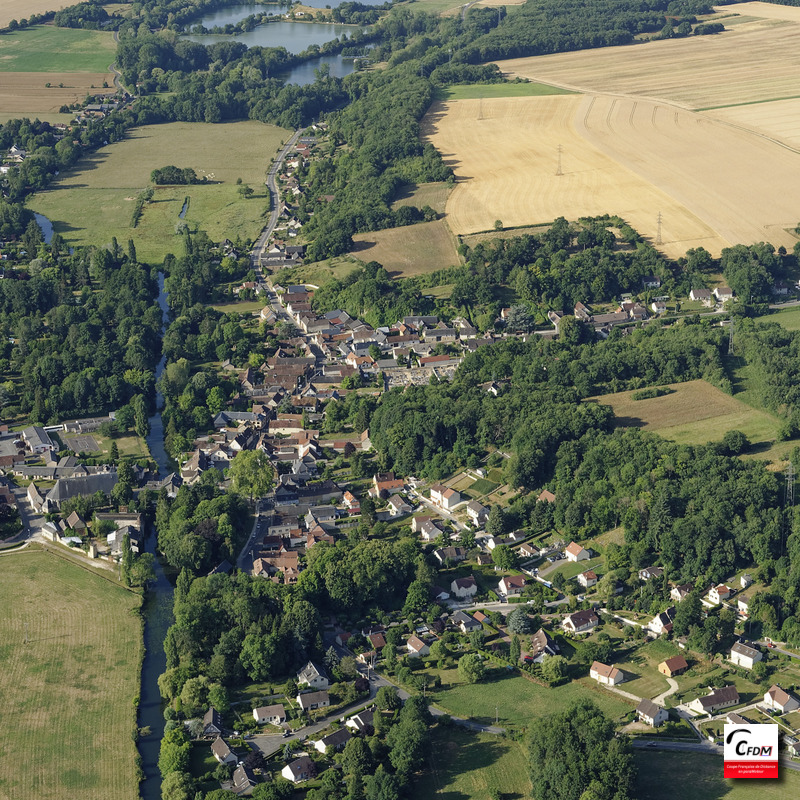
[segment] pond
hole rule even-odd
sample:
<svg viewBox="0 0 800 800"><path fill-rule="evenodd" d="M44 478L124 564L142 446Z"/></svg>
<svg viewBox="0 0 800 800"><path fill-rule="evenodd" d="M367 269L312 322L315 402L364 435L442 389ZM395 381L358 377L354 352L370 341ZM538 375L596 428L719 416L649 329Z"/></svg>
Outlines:
<svg viewBox="0 0 800 800"><path fill-rule="evenodd" d="M49 245L52 239L54 231L52 222L45 216L34 211L34 217L36 222L39 226L41 228L45 243Z"/></svg>

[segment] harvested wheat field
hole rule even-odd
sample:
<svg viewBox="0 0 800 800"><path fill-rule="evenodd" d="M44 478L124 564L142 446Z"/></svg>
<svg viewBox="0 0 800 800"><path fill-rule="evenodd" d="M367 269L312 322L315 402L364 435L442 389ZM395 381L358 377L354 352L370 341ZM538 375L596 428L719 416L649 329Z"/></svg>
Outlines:
<svg viewBox="0 0 800 800"><path fill-rule="evenodd" d="M354 251L350 254L365 262L376 261L383 265L390 274L397 277L408 277L427 273L459 264L460 261L453 236L444 220L440 219L436 221L354 235Z"/></svg>
<svg viewBox="0 0 800 800"><path fill-rule="evenodd" d="M780 5L766 2L744 2L725 6L715 6L714 11L718 13L722 22L726 24L727 20L721 18L728 15L752 17L785 21L800 22L800 7Z"/></svg>
<svg viewBox="0 0 800 800"><path fill-rule="evenodd" d="M499 61L498 65L507 77L521 77L578 90L663 99L694 109L796 97L800 94L800 23L769 19L743 23L716 35L657 41L621 46Z"/></svg>
<svg viewBox="0 0 800 800"><path fill-rule="evenodd" d="M62 105L83 102L87 94L113 94L115 90L113 86L113 76L109 73L64 73L14 72L3 73L0 82L0 108L4 114L12 113L17 115L34 116L39 112L46 113L57 112ZM103 88L103 81L108 83L109 87ZM50 87L46 87L45 83L51 83Z"/></svg>
<svg viewBox="0 0 800 800"><path fill-rule="evenodd" d="M458 181L446 205L448 223L456 234L468 234L490 229L498 218L507 227L544 223L561 215L571 219L605 213L617 214L655 243L658 213L662 213L662 250L670 257L682 256L689 248L702 245L714 254L732 243L767 240L791 248L797 239L786 230L796 224L796 186L800 184L800 155L766 139L676 107L643 100L610 97L571 95L454 101L434 105L425 120L425 133L455 171ZM562 175L557 175L558 146L562 147Z"/></svg>
<svg viewBox="0 0 800 800"><path fill-rule="evenodd" d="M41 14L51 11L58 11L74 3L62 0L4 0L0 5L0 27L7 27L9 22L13 19L19 20L26 19L33 14Z"/></svg>
<svg viewBox="0 0 800 800"><path fill-rule="evenodd" d="M141 623L136 615L141 598L121 587L110 572L110 580L72 562L32 546L20 552L0 555L0 602L4 611L0 620L0 659L4 667L0 676L0 725L4 733L0 757L0 797L4 800L62 800L79 797L83 800L133 800L139 796L135 766L136 749L131 734L135 721L134 699L139 695L139 658L141 651Z"/></svg>

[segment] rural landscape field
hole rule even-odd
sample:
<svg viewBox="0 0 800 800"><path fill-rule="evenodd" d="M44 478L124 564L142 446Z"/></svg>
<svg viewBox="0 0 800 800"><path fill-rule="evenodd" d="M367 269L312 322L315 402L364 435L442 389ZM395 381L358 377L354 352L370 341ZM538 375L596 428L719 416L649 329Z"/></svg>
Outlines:
<svg viewBox="0 0 800 800"><path fill-rule="evenodd" d="M4 732L0 758L0 797L4 800L63 800L69 796L98 800L132 800L138 796L134 759L136 751L131 735L136 720L133 702L139 691L140 623L135 615L141 598L119 586L110 572L111 581L34 546L20 552L1 555L0 602L4 611L0 623L0 659L3 663L2 698L0 724Z"/></svg>
<svg viewBox="0 0 800 800"><path fill-rule="evenodd" d="M64 175L47 191L35 195L30 205L33 210L47 216L70 245L105 244L114 236L122 243L133 238L139 257L159 263L167 252L176 252L181 243L176 232L185 198L190 198L184 219L190 230L203 229L215 240L254 237L260 229L269 204L264 179L272 158L289 132L277 127L248 121L216 125L201 123L177 123L136 128L124 141L112 144L81 160L76 169ZM168 165L194 168L199 178L208 177L209 184L156 187L153 201L147 204L136 228L131 227L132 213L137 194L149 185L151 170ZM243 200L236 181L240 179L255 191L252 197Z"/></svg>

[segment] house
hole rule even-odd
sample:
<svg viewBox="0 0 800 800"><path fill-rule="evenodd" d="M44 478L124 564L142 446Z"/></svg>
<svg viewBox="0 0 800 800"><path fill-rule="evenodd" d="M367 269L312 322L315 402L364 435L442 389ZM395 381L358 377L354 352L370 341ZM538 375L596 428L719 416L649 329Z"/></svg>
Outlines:
<svg viewBox="0 0 800 800"><path fill-rule="evenodd" d="M578 611L566 616L562 623L562 627L566 630L575 633L582 633L587 632L595 628L599 623L599 616L592 610Z"/></svg>
<svg viewBox="0 0 800 800"><path fill-rule="evenodd" d="M752 724L742 716L734 712L728 712L725 718L725 722L729 724L739 725L746 724Z"/></svg>
<svg viewBox="0 0 800 800"><path fill-rule="evenodd" d="M527 655L536 663L541 663L545 657L555 655L560 652L560 648L552 638L547 633L542 627L530 638L531 645Z"/></svg>
<svg viewBox="0 0 800 800"><path fill-rule="evenodd" d="M461 502L461 497L460 493L439 483L431 485L430 492L430 497L431 501L446 511L450 511Z"/></svg>
<svg viewBox="0 0 800 800"><path fill-rule="evenodd" d="M705 696L697 698L687 704L688 708L699 713L704 713L713 714L718 710L730 706L737 705L740 701L738 691L734 685L730 685L719 689L713 689Z"/></svg>
<svg viewBox="0 0 800 800"><path fill-rule="evenodd" d="M374 497L380 497L386 495L393 495L403 490L405 486L405 482L401 479L396 479L393 472L387 473L376 473L373 477L373 486L369 489L369 494Z"/></svg>
<svg viewBox="0 0 800 800"><path fill-rule="evenodd" d="M652 619L648 627L651 631L657 635L670 632L672 629L672 625L675 614L675 607L673 606L658 614Z"/></svg>
<svg viewBox="0 0 800 800"><path fill-rule="evenodd" d="M32 453L40 455L49 452L54 451L56 448L49 435L44 428L37 426L31 426L22 430L22 437L30 449Z"/></svg>
<svg viewBox="0 0 800 800"><path fill-rule="evenodd" d="M543 502L556 503L556 497L553 493L546 489L541 492L537 498L537 502Z"/></svg>
<svg viewBox="0 0 800 800"><path fill-rule="evenodd" d="M394 495L389 498L388 503L389 512L392 517L398 517L410 513L413 509L407 502L397 495Z"/></svg>
<svg viewBox="0 0 800 800"><path fill-rule="evenodd" d="M466 508L467 514L473 524L478 527L484 524L488 518L489 513L489 509L476 501L472 500L467 504Z"/></svg>
<svg viewBox="0 0 800 800"><path fill-rule="evenodd" d="M740 641L735 643L731 649L729 658L735 664L750 670L755 663L762 660L763 655L759 649Z"/></svg>
<svg viewBox="0 0 800 800"><path fill-rule="evenodd" d="M681 674L687 670L689 666L687 661L683 656L679 655L670 658L660 663L657 668L660 673L665 675L668 677L673 677Z"/></svg>
<svg viewBox="0 0 800 800"><path fill-rule="evenodd" d="M296 701L303 711L313 710L330 706L330 700L327 690L322 691L299 693L296 697Z"/></svg>
<svg viewBox="0 0 800 800"><path fill-rule="evenodd" d="M573 541L569 544L565 550L565 553L567 560L574 562L590 559L590 555L589 551Z"/></svg>
<svg viewBox="0 0 800 800"><path fill-rule="evenodd" d="M653 301L650 307L654 314L662 314L666 313L667 309L667 305L664 301L658 300L660 301Z"/></svg>
<svg viewBox="0 0 800 800"><path fill-rule="evenodd" d="M744 616L747 616L749 613L749 607L752 602L752 598L745 595L741 595L737 600L737 608L738 612Z"/></svg>
<svg viewBox="0 0 800 800"><path fill-rule="evenodd" d="M689 296L691 301L701 302L706 306L710 306L714 304L714 299L710 290L706 289L692 289Z"/></svg>
<svg viewBox="0 0 800 800"><path fill-rule="evenodd" d="M473 576L467 576L469 577L453 579L450 589L452 595L461 600L469 600L477 594L478 588L477 584Z"/></svg>
<svg viewBox="0 0 800 800"><path fill-rule="evenodd" d="M446 562L457 563L466 560L467 552L465 548L450 546L434 550L434 556L441 565L444 565Z"/></svg>
<svg viewBox="0 0 800 800"><path fill-rule="evenodd" d="M640 581L646 582L653 578L662 578L664 571L662 567L650 567L639 570L638 576Z"/></svg>
<svg viewBox="0 0 800 800"><path fill-rule="evenodd" d="M664 708L645 698L641 700L636 709L637 716L640 721L654 728L658 727L662 724L667 721L669 717L668 713Z"/></svg>
<svg viewBox="0 0 800 800"><path fill-rule="evenodd" d="M526 543L522 543L517 550L517 555L521 558L536 558L539 554L539 549L537 546Z"/></svg>
<svg viewBox="0 0 800 800"><path fill-rule="evenodd" d="M589 588L597 584L598 578L595 572L591 570L588 570L578 575L577 579L579 584L585 588Z"/></svg>
<svg viewBox="0 0 800 800"><path fill-rule="evenodd" d="M299 685L307 685L314 689L327 689L330 683L326 671L310 660L305 667L297 674L297 680Z"/></svg>
<svg viewBox="0 0 800 800"><path fill-rule="evenodd" d="M460 627L463 633L469 633L482 629L482 624L469 614L462 611L458 611L453 615L452 619L455 624Z"/></svg>
<svg viewBox="0 0 800 800"><path fill-rule="evenodd" d="M433 601L441 603L447 601L450 597L450 593L443 588L435 585L430 588L430 595Z"/></svg>
<svg viewBox="0 0 800 800"><path fill-rule="evenodd" d="M644 289L648 289L659 288L661 285L661 280L657 276L650 275L642 277L642 284Z"/></svg>
<svg viewBox="0 0 800 800"><path fill-rule="evenodd" d="M255 775L250 768L241 763L234 772L232 777L233 783L233 790L238 795L250 794L257 784Z"/></svg>
<svg viewBox="0 0 800 800"><path fill-rule="evenodd" d="M371 647L376 651L381 650L385 647L387 643L384 634L380 632L370 634L366 637L370 643Z"/></svg>
<svg viewBox="0 0 800 800"><path fill-rule="evenodd" d="M740 589L747 589L752 583L752 576L747 573L743 573L740 577Z"/></svg>
<svg viewBox="0 0 800 800"><path fill-rule="evenodd" d="M672 588L670 592L670 598L676 602L680 602L694 590L694 585L687 582L686 584L678 585Z"/></svg>
<svg viewBox="0 0 800 800"><path fill-rule="evenodd" d="M708 599L712 604L716 605L721 603L729 598L733 592L733 590L725 585L720 584L711 588L708 594Z"/></svg>
<svg viewBox="0 0 800 800"><path fill-rule="evenodd" d="M421 537L423 541L432 541L436 539L442 531L440 527L429 518L424 518L424 520L417 526Z"/></svg>
<svg viewBox="0 0 800 800"><path fill-rule="evenodd" d="M238 762L238 758L229 747L222 737L218 736L212 743L211 748L212 753L218 762L225 764L235 764Z"/></svg>
<svg viewBox="0 0 800 800"><path fill-rule="evenodd" d="M348 514L352 516L360 514L360 501L348 490L343 493L343 504L348 511Z"/></svg>
<svg viewBox="0 0 800 800"><path fill-rule="evenodd" d="M787 713L800 708L800 700L792 694L784 690L779 685L775 684L764 694L764 703L767 707L778 711L781 713Z"/></svg>
<svg viewBox="0 0 800 800"><path fill-rule="evenodd" d="M316 766L313 760L307 756L303 756L286 765L281 771L281 776L294 783L299 783L308 780L313 779L317 774Z"/></svg>
<svg viewBox="0 0 800 800"><path fill-rule="evenodd" d="M430 654L430 647L421 639L415 635L409 637L406 646L408 651L409 657L420 657Z"/></svg>
<svg viewBox="0 0 800 800"><path fill-rule="evenodd" d="M286 713L283 704L273 704L275 705L264 706L253 709L253 716L257 724L268 724L279 725L286 721Z"/></svg>
<svg viewBox="0 0 800 800"><path fill-rule="evenodd" d="M345 722L346 726L356 731L369 735L374 728L374 709L368 709L358 713L351 717Z"/></svg>
<svg viewBox="0 0 800 800"><path fill-rule="evenodd" d="M521 594L525 587L526 581L523 576L515 575L510 576L505 576L498 582L498 595L505 597L517 596Z"/></svg>
<svg viewBox="0 0 800 800"><path fill-rule="evenodd" d="M713 293L718 302L724 303L725 302L733 299L734 295L733 291L730 287L722 286L717 286L713 291Z"/></svg>
<svg viewBox="0 0 800 800"><path fill-rule="evenodd" d="M601 684L613 686L624 681L624 674L617 668L610 665L606 665L598 661L594 661L590 668L590 677Z"/></svg>
<svg viewBox="0 0 800 800"><path fill-rule="evenodd" d="M222 733L222 723L220 715L213 706L208 709L202 720L203 723L202 736L220 736Z"/></svg>
<svg viewBox="0 0 800 800"><path fill-rule="evenodd" d="M66 519L66 523L69 528L73 530L86 530L87 526L80 516L77 511L73 511Z"/></svg>
<svg viewBox="0 0 800 800"><path fill-rule="evenodd" d="M352 737L351 730L346 727L335 731L319 740L313 742L314 747L321 753L324 754L341 750Z"/></svg>

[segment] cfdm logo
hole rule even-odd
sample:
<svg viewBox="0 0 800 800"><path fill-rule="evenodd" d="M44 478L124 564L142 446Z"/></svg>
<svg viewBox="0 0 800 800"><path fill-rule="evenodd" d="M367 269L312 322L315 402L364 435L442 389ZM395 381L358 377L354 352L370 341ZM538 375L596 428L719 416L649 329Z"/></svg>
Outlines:
<svg viewBox="0 0 800 800"><path fill-rule="evenodd" d="M724 778L778 778L778 726L774 724L733 724L725 723L724 728Z"/></svg>

